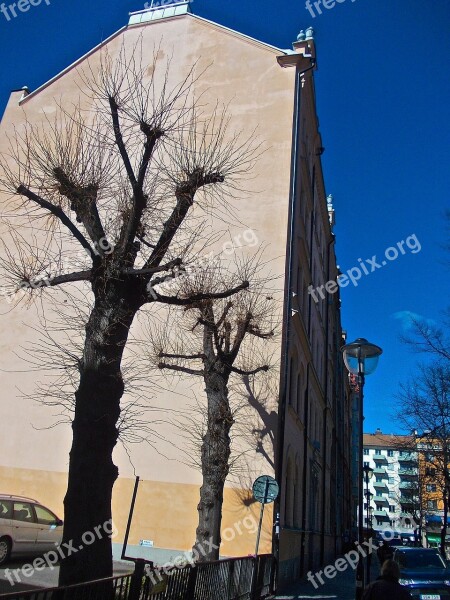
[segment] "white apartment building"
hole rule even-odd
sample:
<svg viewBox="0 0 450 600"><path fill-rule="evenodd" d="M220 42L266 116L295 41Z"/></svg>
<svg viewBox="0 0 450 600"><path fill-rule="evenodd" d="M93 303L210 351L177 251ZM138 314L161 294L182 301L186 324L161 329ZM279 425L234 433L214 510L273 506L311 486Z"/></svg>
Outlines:
<svg viewBox="0 0 450 600"><path fill-rule="evenodd" d="M367 477L364 473L364 525L367 529L371 527L377 532L383 532L389 529L393 529L397 538L401 537L407 541L414 541L414 530L419 526L416 524L418 504L417 493L418 471L418 453L411 450L410 437L391 434L387 435L378 430L374 433L363 434L363 467L367 467L373 472L370 477L370 470Z"/></svg>

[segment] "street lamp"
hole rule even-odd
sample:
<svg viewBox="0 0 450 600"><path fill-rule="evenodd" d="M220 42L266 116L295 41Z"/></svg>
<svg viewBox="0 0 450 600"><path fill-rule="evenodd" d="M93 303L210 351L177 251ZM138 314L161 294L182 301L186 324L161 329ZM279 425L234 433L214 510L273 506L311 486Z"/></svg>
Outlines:
<svg viewBox="0 0 450 600"><path fill-rule="evenodd" d="M344 345L341 349L343 356L344 362L349 372L357 377L359 392L359 415L360 419L359 440L359 457L358 461L360 470L359 475L358 500L359 511L358 518L358 533L359 543L363 544L363 479L362 475L363 459L363 389L365 381L365 376L374 372L377 366L379 356L382 354L382 350L379 346L369 343L365 338L358 338L354 342ZM357 568L356 577L356 600L362 599L364 587L364 566L362 557L360 557Z"/></svg>
<svg viewBox="0 0 450 600"><path fill-rule="evenodd" d="M364 465L363 470L365 478L366 488L367 512L367 523L370 537L372 533L371 530L371 520L370 509L371 511L370 500L372 495L369 491L369 481L372 477L374 472L372 468L368 465ZM370 577L371 563L372 553L369 551L367 559L366 586L370 583Z"/></svg>

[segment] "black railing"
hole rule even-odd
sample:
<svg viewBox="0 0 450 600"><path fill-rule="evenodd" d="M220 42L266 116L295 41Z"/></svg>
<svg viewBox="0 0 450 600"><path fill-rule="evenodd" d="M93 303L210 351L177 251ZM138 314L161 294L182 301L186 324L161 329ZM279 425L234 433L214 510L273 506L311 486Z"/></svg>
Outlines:
<svg viewBox="0 0 450 600"><path fill-rule="evenodd" d="M97 580L64 587L43 588L31 590L12 592L1 596L2 600L104 600L109 599L131 600L130 592L134 574L130 574Z"/></svg>
<svg viewBox="0 0 450 600"><path fill-rule="evenodd" d="M2 600L262 600L274 591L275 563L272 554L229 559L207 563L200 563L194 566L189 565L178 568L160 569L142 560L136 560L134 573L70 586L14 592L1 596Z"/></svg>

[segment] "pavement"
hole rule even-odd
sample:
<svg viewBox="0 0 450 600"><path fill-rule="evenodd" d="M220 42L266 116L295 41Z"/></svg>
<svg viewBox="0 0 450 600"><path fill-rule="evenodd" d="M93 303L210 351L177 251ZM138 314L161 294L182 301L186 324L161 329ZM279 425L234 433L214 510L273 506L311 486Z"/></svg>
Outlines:
<svg viewBox="0 0 450 600"><path fill-rule="evenodd" d="M277 600L302 600L306 599L325 600L355 600L355 570L348 566L346 570L341 572L336 571L336 575L330 579L322 575L321 578L324 582L323 586L316 575L314 578L315 586L312 582L305 578L286 589L278 595L273 598ZM379 566L378 561L375 556L372 558L371 582L378 576Z"/></svg>

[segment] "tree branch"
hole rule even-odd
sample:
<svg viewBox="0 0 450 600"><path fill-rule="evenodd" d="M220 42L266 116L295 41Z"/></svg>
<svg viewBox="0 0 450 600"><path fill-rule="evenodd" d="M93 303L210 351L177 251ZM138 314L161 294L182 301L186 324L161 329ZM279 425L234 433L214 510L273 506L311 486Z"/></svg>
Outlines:
<svg viewBox="0 0 450 600"><path fill-rule="evenodd" d="M158 368L163 369L168 369L176 371L183 372L188 374L201 376L203 375L203 371L201 370L197 370L191 369L177 365L173 365L166 363L161 363L158 363Z"/></svg>
<svg viewBox="0 0 450 600"><path fill-rule="evenodd" d="M224 181L224 176L219 173L204 173L202 169L198 168L189 174L187 180L182 182L178 183L175 193L177 199L177 203L168 219L164 224L162 233L154 249L145 266L157 266L164 256L172 240L187 214L188 210L192 206L196 192L201 188L207 185L221 183Z"/></svg>
<svg viewBox="0 0 450 600"><path fill-rule="evenodd" d="M265 366L261 366L249 371L239 369L239 368L233 366L229 367L232 372L245 376L253 375L259 372L263 371L267 372L269 370L269 366L267 365L263 365Z"/></svg>
<svg viewBox="0 0 450 600"><path fill-rule="evenodd" d="M168 297L170 296L162 296L155 291L154 292L154 300L162 303L183 306L187 306L205 300L226 298L235 294L240 291L249 287L249 282L246 281L236 287L222 292L212 293L202 293L194 295L188 298L180 298L176 296Z"/></svg>
<svg viewBox="0 0 450 600"><path fill-rule="evenodd" d="M57 167L53 171L55 177L59 184L59 192L68 198L71 204L71 208L76 214L78 222L82 222L92 241L97 242L106 237L96 204L98 192L98 185L91 185L84 187L75 184L65 172L61 168Z"/></svg>
<svg viewBox="0 0 450 600"><path fill-rule="evenodd" d="M254 327L250 325L247 330L247 333L259 338L264 339L268 339L274 335L274 331L272 330L268 332L262 332L257 329L257 327Z"/></svg>
<svg viewBox="0 0 450 600"><path fill-rule="evenodd" d="M63 274L50 278L45 278L33 280L22 280L18 286L26 289L33 289L45 287L54 287L61 284L66 283L82 281L90 281L91 275L92 274L91 270L87 270L83 271L75 272L67 274Z"/></svg>
<svg viewBox="0 0 450 600"><path fill-rule="evenodd" d="M200 353L191 355L175 354L161 352L157 355L161 358L184 359L182 360L199 359L205 359L206 357L204 353Z"/></svg>
<svg viewBox="0 0 450 600"><path fill-rule="evenodd" d="M164 265L157 267L152 267L137 269L131 268L126 268L121 271L125 274L130 275L144 276L148 274L152 274L160 272L167 271L173 268L182 264L182 260L179 258L173 259L175 260L170 261ZM156 285L162 281L156 282L151 282L151 285Z"/></svg>
<svg viewBox="0 0 450 600"><path fill-rule="evenodd" d="M137 182L123 138L120 125L118 109L118 105L115 99L110 96L109 98L109 102L116 144L118 148L130 182L133 189L133 194L135 191L137 186Z"/></svg>
<svg viewBox="0 0 450 600"><path fill-rule="evenodd" d="M61 208L42 198L24 186L25 185L20 185L17 189L17 193L26 197L51 213L59 219L70 231L83 247L90 255L94 261L97 257L97 256L87 240Z"/></svg>

